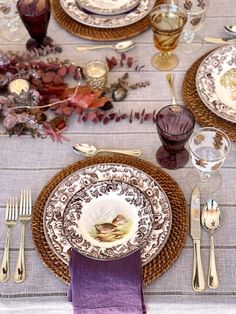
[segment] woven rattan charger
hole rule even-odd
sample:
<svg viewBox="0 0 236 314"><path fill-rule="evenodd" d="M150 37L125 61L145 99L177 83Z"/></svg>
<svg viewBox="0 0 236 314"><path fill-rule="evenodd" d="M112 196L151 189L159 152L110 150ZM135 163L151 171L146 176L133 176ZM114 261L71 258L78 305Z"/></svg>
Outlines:
<svg viewBox="0 0 236 314"><path fill-rule="evenodd" d="M58 277L67 283L70 281L68 266L61 261L50 248L45 237L43 225L43 216L45 205L51 193L54 189L63 179L79 169L95 164L104 163L121 163L135 167L145 172L160 184L168 196L171 205L172 213L172 228L168 239L164 247L158 255L151 261L143 267L143 284L145 285L151 282L165 272L176 260L182 251L187 238L189 221L188 216L188 208L183 193L175 181L165 172L155 165L141 159L117 154L107 156L95 157L79 161L65 168L53 177L42 190L34 206L32 221L32 231L33 239L39 254L44 264Z"/></svg>
<svg viewBox="0 0 236 314"><path fill-rule="evenodd" d="M184 79L182 89L183 100L185 105L192 111L196 120L201 126L206 127L213 127L218 128L225 132L229 137L231 141L236 142L236 124L225 120L219 117L207 108L201 100L198 94L196 86L196 77L197 71L201 63L208 54L212 52L212 50L195 61L192 65L187 72Z"/></svg>
<svg viewBox="0 0 236 314"><path fill-rule="evenodd" d="M149 28L148 17L147 17L133 24L124 27L114 28L99 28L87 26L80 23L74 20L64 12L63 8L60 4L60 0L52 0L51 3L53 14L57 22L64 28L71 33L82 38L91 40L102 41L112 41L126 39L137 35L143 32ZM162 0L157 0L156 4L164 2Z"/></svg>

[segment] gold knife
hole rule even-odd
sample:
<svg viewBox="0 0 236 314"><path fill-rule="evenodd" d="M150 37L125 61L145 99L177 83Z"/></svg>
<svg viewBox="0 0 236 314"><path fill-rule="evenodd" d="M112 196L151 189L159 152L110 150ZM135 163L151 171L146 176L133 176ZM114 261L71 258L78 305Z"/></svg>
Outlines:
<svg viewBox="0 0 236 314"><path fill-rule="evenodd" d="M224 38L210 37L206 37L203 39L207 42L217 44L232 44L236 43L236 38Z"/></svg>
<svg viewBox="0 0 236 314"><path fill-rule="evenodd" d="M194 291L199 292L203 291L205 288L205 281L202 264L201 258L200 245L201 234L200 213L200 193L198 188L196 188L192 191L191 204L191 211L190 232L191 236L193 240L194 255L193 260L193 266L192 283L192 287Z"/></svg>

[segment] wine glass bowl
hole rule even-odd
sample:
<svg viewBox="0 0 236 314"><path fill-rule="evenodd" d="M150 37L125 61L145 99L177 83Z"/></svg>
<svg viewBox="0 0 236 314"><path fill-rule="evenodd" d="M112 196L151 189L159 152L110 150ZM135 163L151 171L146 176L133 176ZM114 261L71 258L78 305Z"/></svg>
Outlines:
<svg viewBox="0 0 236 314"><path fill-rule="evenodd" d="M152 57L152 65L156 68L163 71L173 69L178 63L178 59L176 55L172 54L172 52L177 46L179 38L184 26L187 21L187 16L184 10L175 5L165 4L161 4L163 5L158 5L153 9L149 15L149 20L150 26L153 32L153 38L155 47L161 52L156 54Z"/></svg>
<svg viewBox="0 0 236 314"><path fill-rule="evenodd" d="M230 141L228 137L224 132L219 129L211 127L206 127L198 130L197 132L193 133L189 141L190 149L190 153L192 161L194 168L191 175L189 176L192 186L196 186L205 191L209 193L213 192L219 189L221 185L222 179L220 175L219 171L224 162L226 157L230 150L231 145Z"/></svg>
<svg viewBox="0 0 236 314"><path fill-rule="evenodd" d="M156 125L158 134L162 143L162 146L158 150L156 154L156 158L159 164L163 167L169 169L178 169L184 167L189 160L189 156L188 152L184 146L188 140L193 131L195 123L194 117L191 111L187 108L183 106L177 105L168 105L160 110L157 114L156 119Z"/></svg>

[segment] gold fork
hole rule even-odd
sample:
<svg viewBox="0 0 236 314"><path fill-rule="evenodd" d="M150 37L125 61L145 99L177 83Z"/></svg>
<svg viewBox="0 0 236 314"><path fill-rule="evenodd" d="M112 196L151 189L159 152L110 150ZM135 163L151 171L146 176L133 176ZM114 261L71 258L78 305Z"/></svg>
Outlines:
<svg viewBox="0 0 236 314"><path fill-rule="evenodd" d="M21 221L22 225L21 234L20 245L19 254L14 274L14 281L17 283L22 283L26 278L25 256L24 252L25 242L25 231L26 223L30 221L31 220L32 208L31 189L22 189L21 192L20 204L19 213L19 220Z"/></svg>
<svg viewBox="0 0 236 314"><path fill-rule="evenodd" d="M5 223L7 227L7 231L5 240L4 251L3 257L0 270L0 282L6 282L9 278L9 273L10 275L9 268L9 250L10 238L11 228L16 224L18 217L18 208L17 199L16 197L12 197L7 200L6 206Z"/></svg>

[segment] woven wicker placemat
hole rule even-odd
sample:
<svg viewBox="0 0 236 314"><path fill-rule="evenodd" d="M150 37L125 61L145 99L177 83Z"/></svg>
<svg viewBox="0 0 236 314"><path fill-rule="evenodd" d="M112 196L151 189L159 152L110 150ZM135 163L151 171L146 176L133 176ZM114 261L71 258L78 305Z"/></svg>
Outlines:
<svg viewBox="0 0 236 314"><path fill-rule="evenodd" d="M162 187L168 196L172 210L172 228L168 239L164 247L158 255L153 260L143 267L143 284L145 285L151 282L162 274L173 264L180 254L183 248L187 238L189 221L188 214L188 208L183 193L175 181L166 173L158 167L144 160L128 156L117 154L113 154L115 155L96 157L79 161L65 168L53 177L42 190L36 201L33 212L32 221L32 233L34 242L38 252L44 264L58 277L67 283L69 283L70 279L68 270L68 266L61 261L50 248L46 240L43 227L43 216L45 205L51 193L58 184L66 177L77 170L94 164L103 163L120 163L129 165L137 168L145 172L158 182Z"/></svg>
<svg viewBox="0 0 236 314"><path fill-rule="evenodd" d="M236 142L236 124L225 120L216 115L206 107L199 97L196 86L196 76L198 68L203 60L212 50L195 61L192 65L187 72L184 79L182 88L182 92L183 100L186 106L192 111L197 122L203 127L213 127L218 128L225 132L229 137L231 141Z"/></svg>
<svg viewBox="0 0 236 314"><path fill-rule="evenodd" d="M74 20L68 15L65 12L60 4L60 0L51 0L51 5L54 16L57 22L65 29L73 34L86 39L100 41L110 41L121 40L129 38L139 34L139 33L143 32L149 28L148 17L145 18L133 24L124 27L114 28L106 29L108 28L99 28L87 26L80 23ZM162 1L158 0L157 3L161 3Z"/></svg>

